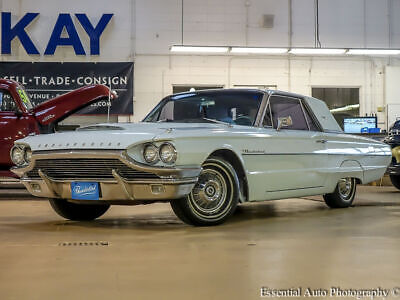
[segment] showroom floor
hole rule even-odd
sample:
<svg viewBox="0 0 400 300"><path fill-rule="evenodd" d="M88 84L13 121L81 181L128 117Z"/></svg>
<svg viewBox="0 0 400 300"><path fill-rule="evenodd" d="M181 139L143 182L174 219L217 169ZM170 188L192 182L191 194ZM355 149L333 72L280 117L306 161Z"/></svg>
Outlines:
<svg viewBox="0 0 400 300"><path fill-rule="evenodd" d="M205 228L197 228L184 225L173 214L168 204L159 204L131 207L113 206L106 215L94 222L80 222L64 221L52 211L47 201L32 199L22 190L0 190L0 283L1 299L260 299L260 287L329 289L332 285L342 288L392 288L400 285L400 192L392 187L379 187L361 186L358 191L354 208L333 210L327 208L320 197L274 201L241 206L230 221L222 226Z"/></svg>

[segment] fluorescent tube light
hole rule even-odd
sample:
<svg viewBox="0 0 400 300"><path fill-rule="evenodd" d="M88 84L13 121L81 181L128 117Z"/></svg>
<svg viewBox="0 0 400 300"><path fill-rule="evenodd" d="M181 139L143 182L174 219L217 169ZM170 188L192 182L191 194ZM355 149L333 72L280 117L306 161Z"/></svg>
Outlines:
<svg viewBox="0 0 400 300"><path fill-rule="evenodd" d="M347 54L354 55L398 55L400 54L400 50L398 49L349 49L347 53Z"/></svg>
<svg viewBox="0 0 400 300"><path fill-rule="evenodd" d="M194 53L192 52L199 53L224 53L228 52L229 48L229 47L208 46L182 46L184 45L178 46L175 45L170 48L171 53L172 52L183 52Z"/></svg>
<svg viewBox="0 0 400 300"><path fill-rule="evenodd" d="M346 49L332 48L293 48L288 52L292 54L307 55L337 55L344 54L346 51Z"/></svg>
<svg viewBox="0 0 400 300"><path fill-rule="evenodd" d="M230 52L233 53L255 54L283 54L288 52L288 49L286 48L273 48L253 47L232 47Z"/></svg>
<svg viewBox="0 0 400 300"><path fill-rule="evenodd" d="M351 110L359 108L361 106L358 104L354 104L352 105L348 105L346 106L333 109L330 110L331 113L338 112L348 111Z"/></svg>

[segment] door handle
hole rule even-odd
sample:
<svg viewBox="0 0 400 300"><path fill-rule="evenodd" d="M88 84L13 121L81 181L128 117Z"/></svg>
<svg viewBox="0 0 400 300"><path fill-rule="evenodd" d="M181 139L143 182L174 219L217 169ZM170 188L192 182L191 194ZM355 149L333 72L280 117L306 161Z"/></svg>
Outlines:
<svg viewBox="0 0 400 300"><path fill-rule="evenodd" d="M323 139L316 140L316 143L322 143L323 144L327 142L328 141L324 139Z"/></svg>

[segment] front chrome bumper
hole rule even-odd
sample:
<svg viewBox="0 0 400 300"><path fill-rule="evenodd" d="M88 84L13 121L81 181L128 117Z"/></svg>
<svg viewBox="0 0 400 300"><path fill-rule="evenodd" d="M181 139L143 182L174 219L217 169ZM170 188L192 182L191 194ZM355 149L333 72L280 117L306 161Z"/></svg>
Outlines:
<svg viewBox="0 0 400 300"><path fill-rule="evenodd" d="M168 200L181 198L190 193L196 183L202 167L191 167L179 168L147 166L136 162L126 155L124 151L85 151L43 151L32 154L32 161L29 165L22 168L13 168L12 171L16 174L21 177L21 181L32 195L40 197L71 199L71 182L78 181L95 181L99 183L101 194L99 200L111 202L125 201L148 200L154 201L161 200ZM44 159L58 159L60 158L116 158L131 168L136 170L154 173L160 177L156 179L140 179L128 180L120 176L116 170L112 170L112 179L102 179L98 180L88 179L55 179L48 176L41 170L38 171L40 178L30 178L25 175L33 169L37 160Z"/></svg>

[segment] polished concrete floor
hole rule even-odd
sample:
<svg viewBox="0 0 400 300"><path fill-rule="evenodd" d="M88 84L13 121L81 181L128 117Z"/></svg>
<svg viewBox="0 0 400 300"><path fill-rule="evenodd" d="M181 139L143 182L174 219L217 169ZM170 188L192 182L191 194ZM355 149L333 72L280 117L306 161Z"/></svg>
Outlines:
<svg viewBox="0 0 400 300"><path fill-rule="evenodd" d="M391 289L400 286L400 192L392 187L359 187L353 208L333 210L327 208L320 197L310 197L306 199L293 199L242 205L228 223L217 227L197 228L184 225L174 215L168 204L159 204L132 207L114 206L99 220L92 222L75 222L63 220L54 213L47 202L31 198L22 190L0 190L0 299L260 299L260 288L264 286L272 288L298 288L329 289L332 285L345 289L375 288L379 287Z"/></svg>

